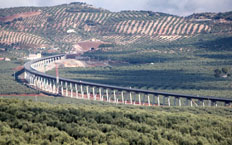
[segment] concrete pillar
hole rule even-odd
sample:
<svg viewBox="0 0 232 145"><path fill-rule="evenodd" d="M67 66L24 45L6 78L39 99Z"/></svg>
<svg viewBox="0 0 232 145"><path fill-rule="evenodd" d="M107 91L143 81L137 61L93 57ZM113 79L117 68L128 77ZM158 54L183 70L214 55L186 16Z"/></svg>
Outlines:
<svg viewBox="0 0 232 145"><path fill-rule="evenodd" d="M77 86L77 84L75 84L75 88L76 98L78 98L78 94L79 94Z"/></svg>
<svg viewBox="0 0 232 145"><path fill-rule="evenodd" d="M52 90L53 94L56 94L56 85L55 80L52 81L53 87L53 92Z"/></svg>
<svg viewBox="0 0 232 145"><path fill-rule="evenodd" d="M103 101L103 96L102 95L101 88L99 88L99 96L101 101Z"/></svg>
<svg viewBox="0 0 232 145"><path fill-rule="evenodd" d="M83 100L84 97L83 86L81 84L81 97Z"/></svg>
<svg viewBox="0 0 232 145"><path fill-rule="evenodd" d="M95 89L93 86L92 89L93 93L92 91L93 95L94 100L96 100Z"/></svg>
<svg viewBox="0 0 232 145"><path fill-rule="evenodd" d="M45 90L45 78L43 77L41 77L41 90Z"/></svg>
<svg viewBox="0 0 232 145"><path fill-rule="evenodd" d="M174 106L176 106L176 97L174 97Z"/></svg>
<svg viewBox="0 0 232 145"><path fill-rule="evenodd" d="M181 106L181 99L182 98L178 97L178 105Z"/></svg>
<svg viewBox="0 0 232 145"><path fill-rule="evenodd" d="M134 103L132 101L132 93L130 91L130 104Z"/></svg>
<svg viewBox="0 0 232 145"><path fill-rule="evenodd" d="M166 102L165 101L166 97L164 95L163 98L163 106L165 106Z"/></svg>
<svg viewBox="0 0 232 145"><path fill-rule="evenodd" d="M211 100L208 100L208 106L211 106Z"/></svg>
<svg viewBox="0 0 232 145"><path fill-rule="evenodd" d="M145 105L145 95L143 95L142 104L143 105Z"/></svg>
<svg viewBox="0 0 232 145"><path fill-rule="evenodd" d="M158 94L157 99L158 106L160 106L160 99Z"/></svg>
<svg viewBox="0 0 232 145"><path fill-rule="evenodd" d="M64 90L63 85L63 81L61 81L61 95L64 96Z"/></svg>
<svg viewBox="0 0 232 145"><path fill-rule="evenodd" d="M205 105L204 100L202 100L202 105L204 108Z"/></svg>
<svg viewBox="0 0 232 145"><path fill-rule="evenodd" d="M114 89L113 93L114 97L114 101L116 104L116 98L117 100L116 95L116 91Z"/></svg>
<svg viewBox="0 0 232 145"><path fill-rule="evenodd" d="M27 80L27 72L25 70L24 75L24 79Z"/></svg>
<svg viewBox="0 0 232 145"><path fill-rule="evenodd" d="M72 83L70 83L70 86L71 98L73 98L73 90Z"/></svg>
<svg viewBox="0 0 232 145"><path fill-rule="evenodd" d="M185 105L188 106L188 98L186 98L186 100Z"/></svg>
<svg viewBox="0 0 232 145"><path fill-rule="evenodd" d="M148 94L147 98L148 96L148 106L150 106L150 96Z"/></svg>
<svg viewBox="0 0 232 145"><path fill-rule="evenodd" d="M139 96L139 105L141 105L141 97L140 92L138 96Z"/></svg>
<svg viewBox="0 0 232 145"><path fill-rule="evenodd" d="M171 101L170 103L170 97L168 97L168 105L170 108L171 104L170 105Z"/></svg>
<svg viewBox="0 0 232 145"><path fill-rule="evenodd" d="M49 92L52 93L52 80L49 79Z"/></svg>
<svg viewBox="0 0 232 145"><path fill-rule="evenodd" d="M194 100L190 99L190 106L193 107L193 101Z"/></svg>
<svg viewBox="0 0 232 145"><path fill-rule="evenodd" d="M65 82L66 94L67 97L68 95L68 84L69 83Z"/></svg>
<svg viewBox="0 0 232 145"><path fill-rule="evenodd" d="M153 99L152 102L153 100L152 105L155 105L155 95L153 95Z"/></svg>
<svg viewBox="0 0 232 145"><path fill-rule="evenodd" d="M109 102L109 93L107 88L106 91L107 102Z"/></svg>
<svg viewBox="0 0 232 145"><path fill-rule="evenodd" d="M216 101L212 101L211 105L217 107L217 105Z"/></svg>
<svg viewBox="0 0 232 145"><path fill-rule="evenodd" d="M88 99L89 101L90 99L89 86L86 86L86 90Z"/></svg>
<svg viewBox="0 0 232 145"><path fill-rule="evenodd" d="M125 103L124 100L124 95L122 90L121 92L121 96L123 105Z"/></svg>

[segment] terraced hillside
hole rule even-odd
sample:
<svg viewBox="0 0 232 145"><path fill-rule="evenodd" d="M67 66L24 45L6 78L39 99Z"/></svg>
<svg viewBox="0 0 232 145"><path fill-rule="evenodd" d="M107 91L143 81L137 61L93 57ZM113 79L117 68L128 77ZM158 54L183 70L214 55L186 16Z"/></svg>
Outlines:
<svg viewBox="0 0 232 145"><path fill-rule="evenodd" d="M96 38L115 42L120 44L131 43L142 37L143 38L155 39L161 42L174 41L183 38L190 38L199 34L216 33L220 33L224 30L227 34L232 32L232 24L231 19L228 18L228 13L222 16L214 17L207 19L198 15L186 17L180 17L162 13L147 11L133 11L111 12L107 10L94 8L93 6L82 3L72 3L68 5L61 5L50 7L24 7L5 9L0 9L0 37L1 43L10 44L15 44L15 43L38 47L44 44L55 44L64 47L71 47L77 42L84 39ZM128 38L132 38L131 41L127 41ZM70 33L67 31L72 30ZM220 29L225 27L226 29Z"/></svg>

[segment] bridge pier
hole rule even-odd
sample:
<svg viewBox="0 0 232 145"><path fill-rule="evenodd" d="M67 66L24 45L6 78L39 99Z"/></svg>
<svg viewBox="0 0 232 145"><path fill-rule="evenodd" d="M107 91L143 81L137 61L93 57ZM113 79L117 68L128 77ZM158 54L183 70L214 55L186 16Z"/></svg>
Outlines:
<svg viewBox="0 0 232 145"><path fill-rule="evenodd" d="M181 108L181 99L182 98L178 97L178 104Z"/></svg>
<svg viewBox="0 0 232 145"><path fill-rule="evenodd" d="M109 93L107 88L106 91L107 102L111 102L109 100Z"/></svg>
<svg viewBox="0 0 232 145"><path fill-rule="evenodd" d="M99 88L99 96L101 101L103 101L102 90L103 89Z"/></svg>
<svg viewBox="0 0 232 145"><path fill-rule="evenodd" d="M77 84L75 84L75 88L76 98L78 98L78 94L79 94L77 86Z"/></svg>
<svg viewBox="0 0 232 145"><path fill-rule="evenodd" d="M64 95L68 97L68 82L66 80L65 85L66 91L65 89L66 95Z"/></svg>
<svg viewBox="0 0 232 145"><path fill-rule="evenodd" d="M87 84L86 88L86 92L88 100L90 100L90 99L89 86Z"/></svg>
<svg viewBox="0 0 232 145"><path fill-rule="evenodd" d="M164 95L163 98L163 106L165 106L166 102L165 103L166 99Z"/></svg>
<svg viewBox="0 0 232 145"><path fill-rule="evenodd" d="M72 99L73 97L73 90L72 83L70 83L70 90L71 94L70 95Z"/></svg>
<svg viewBox="0 0 232 145"><path fill-rule="evenodd" d="M61 81L61 95L64 96L64 90L63 81Z"/></svg>
<svg viewBox="0 0 232 145"><path fill-rule="evenodd" d="M133 104L132 97L132 92L130 92L130 104Z"/></svg>
<svg viewBox="0 0 232 145"><path fill-rule="evenodd" d="M83 86L81 84L81 96L83 100L84 97Z"/></svg>
<svg viewBox="0 0 232 145"><path fill-rule="evenodd" d="M147 96L148 100L148 106L152 106L150 104L150 96L149 95Z"/></svg>
<svg viewBox="0 0 232 145"><path fill-rule="evenodd" d="M194 100L190 99L190 106L193 107L193 101Z"/></svg>
<svg viewBox="0 0 232 145"><path fill-rule="evenodd" d="M115 90L113 90L114 102L115 103L117 103L116 98L116 94Z"/></svg>
<svg viewBox="0 0 232 145"><path fill-rule="evenodd" d="M92 92L94 100L96 100L95 89L96 88L92 87Z"/></svg>
<svg viewBox="0 0 232 145"><path fill-rule="evenodd" d="M170 97L168 95L168 106L170 107L171 106Z"/></svg>
<svg viewBox="0 0 232 145"><path fill-rule="evenodd" d="M124 96L123 91L121 91L121 95L122 103L124 104L125 103L124 100Z"/></svg>
<svg viewBox="0 0 232 145"><path fill-rule="evenodd" d="M158 94L157 96L157 101L159 107L160 105L160 98Z"/></svg>
<svg viewBox="0 0 232 145"><path fill-rule="evenodd" d="M189 99L187 97L186 99L185 106L188 106L188 103Z"/></svg>
<svg viewBox="0 0 232 145"><path fill-rule="evenodd" d="M176 97L174 97L174 104L172 105L176 106Z"/></svg>

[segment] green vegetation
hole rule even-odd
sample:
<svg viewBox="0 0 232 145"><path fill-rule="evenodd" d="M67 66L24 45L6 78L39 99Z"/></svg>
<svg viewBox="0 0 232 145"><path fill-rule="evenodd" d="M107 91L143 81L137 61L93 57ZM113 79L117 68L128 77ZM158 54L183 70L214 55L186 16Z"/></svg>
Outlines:
<svg viewBox="0 0 232 145"><path fill-rule="evenodd" d="M22 94L37 93L37 91L35 90L33 90L27 87L26 86L15 81L15 76L14 76L17 71L13 69L15 69L18 66L23 65L16 61L10 62L0 61L0 95L3 94Z"/></svg>
<svg viewBox="0 0 232 145"><path fill-rule="evenodd" d="M120 106L86 105L53 105L47 103L43 103L28 101L24 101L8 99L0 99L0 129L1 131L0 144L166 144L190 144L194 145L205 144L219 144L228 145L232 143L232 123L231 108L171 108L148 108L144 107L136 108L132 106L124 107Z"/></svg>
<svg viewBox="0 0 232 145"><path fill-rule="evenodd" d="M84 56L86 56L104 61L111 60L109 66L101 67L79 68L59 68L61 78L62 77L76 79L85 81L129 87L152 90L163 91L206 96L215 96L219 97L232 98L232 92L231 63L232 50L231 45L228 45L227 39L220 39L220 41L214 38L207 40L202 40L199 35L198 41L196 38L189 40L184 40L180 42L165 43L154 43L143 40L138 41L134 44L124 46L120 45L114 45L105 50L101 50L85 53ZM198 49L200 41L204 44L205 48ZM217 50L214 46L216 41L221 47ZM55 75L55 70L48 72L51 74Z"/></svg>

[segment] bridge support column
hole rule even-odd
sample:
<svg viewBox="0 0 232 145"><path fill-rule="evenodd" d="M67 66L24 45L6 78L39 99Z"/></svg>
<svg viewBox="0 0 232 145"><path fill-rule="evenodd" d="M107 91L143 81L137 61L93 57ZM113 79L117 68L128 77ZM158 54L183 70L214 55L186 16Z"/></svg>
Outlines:
<svg viewBox="0 0 232 145"><path fill-rule="evenodd" d="M99 96L101 101L103 101L103 96L102 95L101 88L99 88Z"/></svg>
<svg viewBox="0 0 232 145"><path fill-rule="evenodd" d="M188 98L186 98L186 100L185 105L188 106Z"/></svg>
<svg viewBox="0 0 232 145"><path fill-rule="evenodd" d="M182 98L178 97L178 105L181 106L181 99Z"/></svg>
<svg viewBox="0 0 232 145"><path fill-rule="evenodd" d="M47 77L46 82L45 91L49 92L49 81Z"/></svg>
<svg viewBox="0 0 232 145"><path fill-rule="evenodd" d="M165 102L166 97L164 95L163 98L163 105L164 107L166 103Z"/></svg>
<svg viewBox="0 0 232 145"><path fill-rule="evenodd" d="M86 91L88 100L90 100L90 99L89 86L86 86Z"/></svg>
<svg viewBox="0 0 232 145"><path fill-rule="evenodd" d="M211 104L211 100L208 100L208 105L210 108Z"/></svg>
<svg viewBox="0 0 232 145"><path fill-rule="evenodd" d="M64 96L64 90L63 85L63 81L61 81L61 95Z"/></svg>
<svg viewBox="0 0 232 145"><path fill-rule="evenodd" d="M107 88L106 91L107 102L111 102L109 100L109 93Z"/></svg>
<svg viewBox="0 0 232 145"><path fill-rule="evenodd" d="M56 84L54 80L52 82L53 88L53 92L52 90L53 94L56 94Z"/></svg>
<svg viewBox="0 0 232 145"><path fill-rule="evenodd" d="M117 100L116 95L116 91L114 89L113 93L114 97L114 103L117 103L117 101L116 98Z"/></svg>
<svg viewBox="0 0 232 145"><path fill-rule="evenodd" d="M158 94L157 99L158 106L160 106L160 98Z"/></svg>
<svg viewBox="0 0 232 145"><path fill-rule="evenodd" d="M133 104L132 97L132 93L130 92L129 96L130 94L130 104Z"/></svg>
<svg viewBox="0 0 232 145"><path fill-rule="evenodd" d="M204 100L202 100L202 105L204 108L205 105Z"/></svg>
<svg viewBox="0 0 232 145"><path fill-rule="evenodd" d="M76 98L78 98L78 94L79 94L77 86L77 84L75 84L75 88Z"/></svg>
<svg viewBox="0 0 232 145"><path fill-rule="evenodd" d="M142 101L142 105L145 105L145 95L144 93Z"/></svg>
<svg viewBox="0 0 232 145"><path fill-rule="evenodd" d="M138 97L139 95L139 105L141 105L141 94L139 93Z"/></svg>
<svg viewBox="0 0 232 145"><path fill-rule="evenodd" d="M150 104L150 96L149 95L147 96L148 100L148 106L152 106Z"/></svg>
<svg viewBox="0 0 232 145"><path fill-rule="evenodd" d="M170 97L168 97L168 104L169 108L171 105L170 101Z"/></svg>
<svg viewBox="0 0 232 145"><path fill-rule="evenodd" d="M217 107L217 105L216 101L211 101L211 105Z"/></svg>
<svg viewBox="0 0 232 145"><path fill-rule="evenodd" d="M93 86L92 89L93 93L92 91L93 95L94 100L96 100L95 89Z"/></svg>
<svg viewBox="0 0 232 145"><path fill-rule="evenodd" d="M49 79L49 92L52 93L52 80Z"/></svg>
<svg viewBox="0 0 232 145"><path fill-rule="evenodd" d="M176 106L176 97L174 97L174 106Z"/></svg>
<svg viewBox="0 0 232 145"><path fill-rule="evenodd" d="M121 96L123 105L125 103L124 100L124 95L122 90L121 92Z"/></svg>
<svg viewBox="0 0 232 145"><path fill-rule="evenodd" d="M73 98L73 90L72 83L70 83L70 86L71 98Z"/></svg>
<svg viewBox="0 0 232 145"><path fill-rule="evenodd" d="M68 84L69 83L65 82L66 94L67 97L68 95Z"/></svg>
<svg viewBox="0 0 232 145"><path fill-rule="evenodd" d="M46 91L46 78L43 78L43 90Z"/></svg>
<svg viewBox="0 0 232 145"><path fill-rule="evenodd" d="M81 86L81 94L83 100L84 97L83 86L81 84L80 88Z"/></svg>
<svg viewBox="0 0 232 145"><path fill-rule="evenodd" d="M152 99L153 97L152 101L152 105L155 105L155 95L153 95Z"/></svg>

